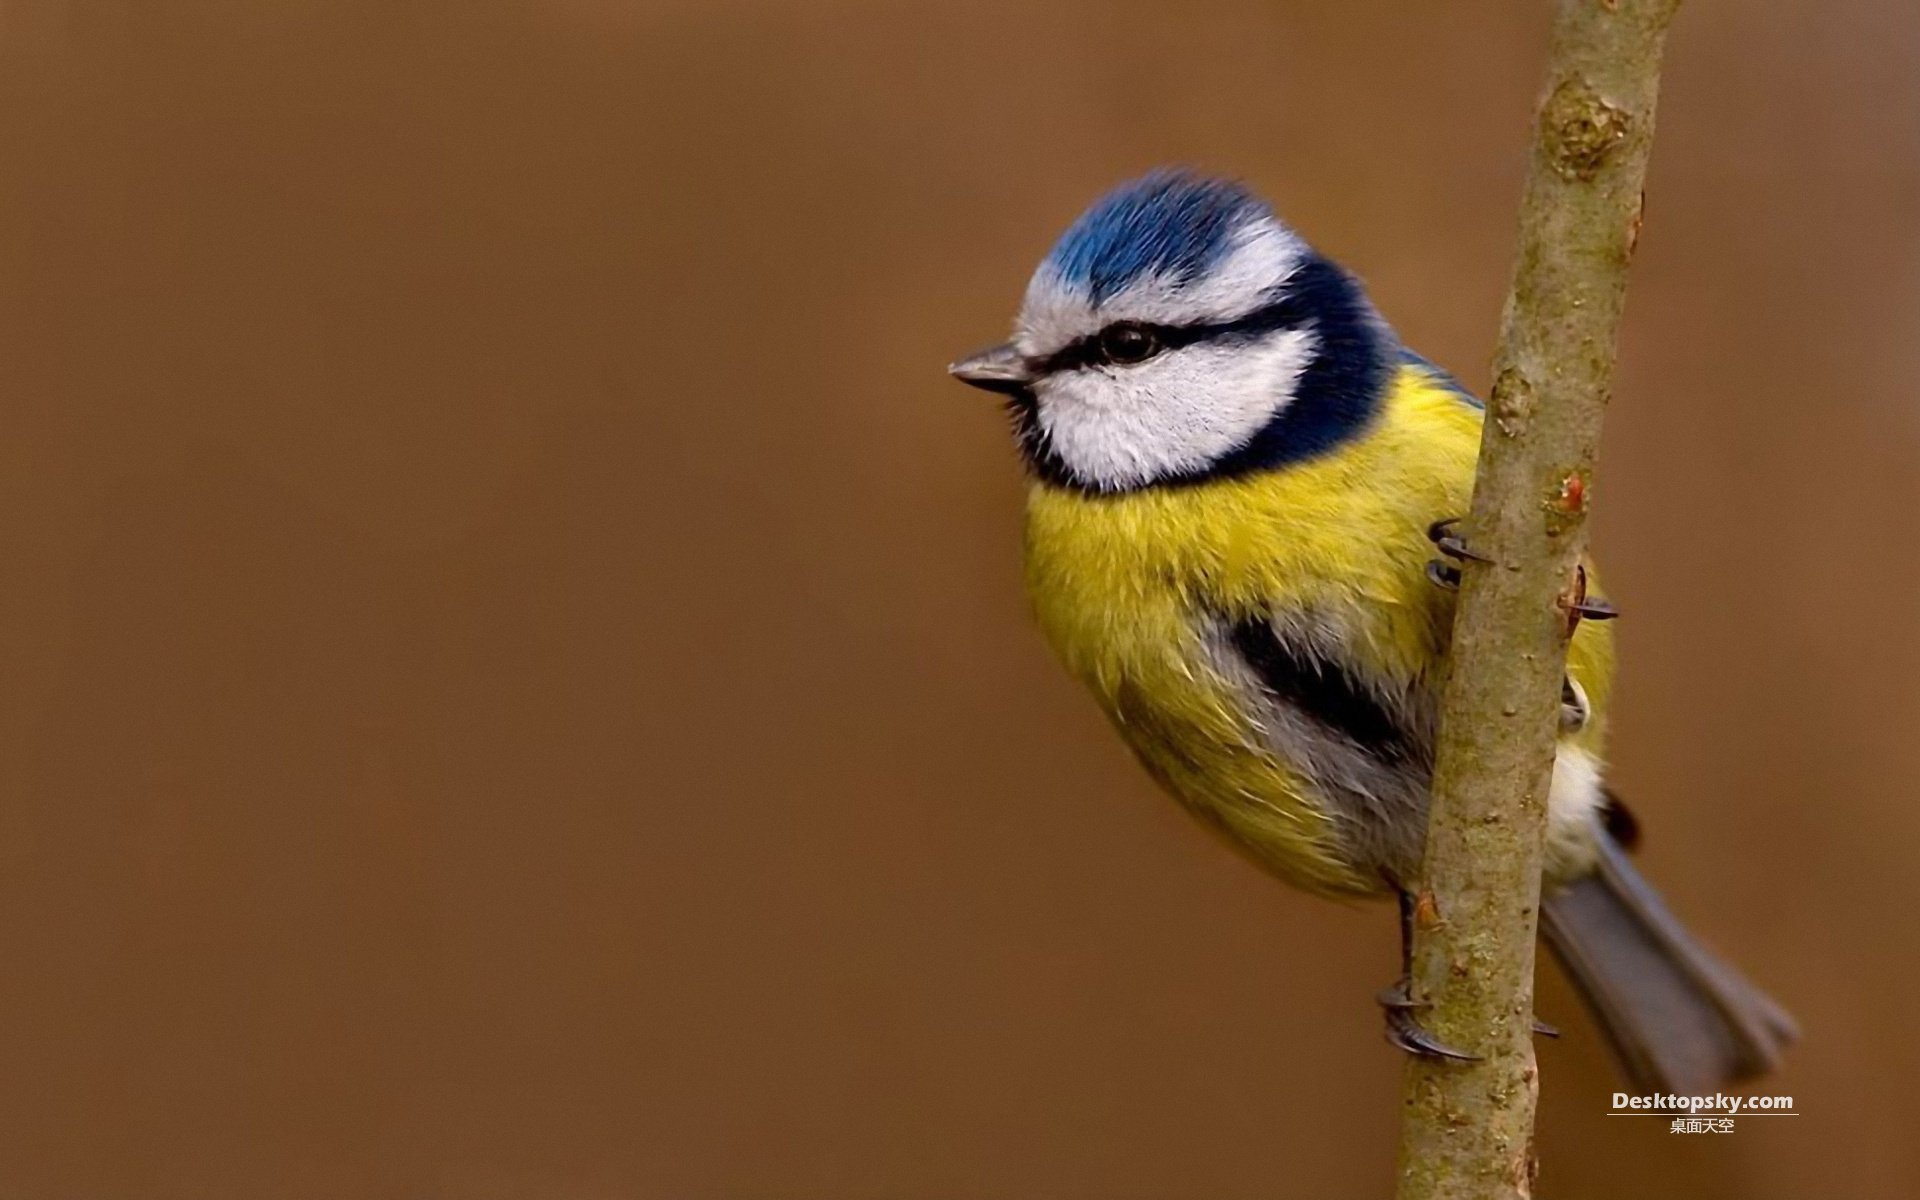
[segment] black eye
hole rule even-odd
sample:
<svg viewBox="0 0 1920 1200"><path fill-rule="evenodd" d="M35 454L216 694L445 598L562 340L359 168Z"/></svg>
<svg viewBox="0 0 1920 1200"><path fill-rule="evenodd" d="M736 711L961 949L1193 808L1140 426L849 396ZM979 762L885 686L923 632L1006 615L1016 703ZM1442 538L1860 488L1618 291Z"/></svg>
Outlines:
<svg viewBox="0 0 1920 1200"><path fill-rule="evenodd" d="M1130 364L1142 362L1157 353L1162 347L1160 339L1150 327L1130 323L1118 323L1104 328L1099 337L1100 349L1106 360L1118 364Z"/></svg>

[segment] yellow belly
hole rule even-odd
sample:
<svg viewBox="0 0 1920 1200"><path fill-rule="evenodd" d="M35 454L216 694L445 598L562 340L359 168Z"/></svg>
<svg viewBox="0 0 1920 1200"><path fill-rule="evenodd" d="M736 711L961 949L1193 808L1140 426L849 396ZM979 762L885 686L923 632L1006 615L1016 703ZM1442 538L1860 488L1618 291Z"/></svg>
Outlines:
<svg viewBox="0 0 1920 1200"><path fill-rule="evenodd" d="M1097 497L1038 483L1029 496L1026 533L1027 583L1040 627L1072 673L1085 683L1150 773L1189 809L1272 872L1313 892L1347 894L1380 890L1378 875L1349 860L1336 813L1303 775L1267 749L1236 688L1208 665L1201 622L1278 613L1337 630L1349 664L1367 677L1433 688L1451 617L1452 595L1428 582L1423 571L1434 551L1425 533L1431 521L1468 510L1480 415L1415 368L1401 374L1374 427L1361 437L1318 458L1247 478ZM1588 622L1576 642L1573 668L1598 713L1604 707L1610 653L1604 628ZM1602 722L1597 719L1579 736L1597 754Z"/></svg>

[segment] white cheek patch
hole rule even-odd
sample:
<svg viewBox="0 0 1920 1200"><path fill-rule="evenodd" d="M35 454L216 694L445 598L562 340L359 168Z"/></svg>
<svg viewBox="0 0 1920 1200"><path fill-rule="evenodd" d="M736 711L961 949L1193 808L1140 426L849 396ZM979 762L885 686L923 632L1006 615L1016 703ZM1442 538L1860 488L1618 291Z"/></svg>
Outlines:
<svg viewBox="0 0 1920 1200"><path fill-rule="evenodd" d="M1310 330L1280 330L1254 342L1240 339L1199 343L1163 353L1138 365L1094 367L1059 372L1037 382L1038 421L1054 452L1077 478L1104 491L1138 487L1159 479L1198 472L1247 443L1291 401L1300 376L1313 359L1318 340Z"/></svg>
<svg viewBox="0 0 1920 1200"><path fill-rule="evenodd" d="M1144 275L1096 306L1086 292L1066 282L1044 264L1031 280L1014 340L1023 354L1040 358L1117 320L1172 325L1228 322L1244 316L1270 301L1273 291L1304 262L1309 251L1299 237L1274 220L1265 218L1244 224L1233 235L1233 247L1205 275L1188 281L1167 272Z"/></svg>

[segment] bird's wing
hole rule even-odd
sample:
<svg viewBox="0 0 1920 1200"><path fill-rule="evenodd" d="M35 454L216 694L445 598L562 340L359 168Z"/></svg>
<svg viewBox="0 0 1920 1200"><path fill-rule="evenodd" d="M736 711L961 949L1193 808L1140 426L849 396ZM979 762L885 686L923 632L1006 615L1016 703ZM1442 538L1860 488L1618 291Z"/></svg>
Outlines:
<svg viewBox="0 0 1920 1200"><path fill-rule="evenodd" d="M1430 376L1446 390L1464 403L1476 409L1484 409L1484 402L1470 391L1452 374L1429 359L1410 349L1402 347L1398 353L1402 364L1417 368Z"/></svg>

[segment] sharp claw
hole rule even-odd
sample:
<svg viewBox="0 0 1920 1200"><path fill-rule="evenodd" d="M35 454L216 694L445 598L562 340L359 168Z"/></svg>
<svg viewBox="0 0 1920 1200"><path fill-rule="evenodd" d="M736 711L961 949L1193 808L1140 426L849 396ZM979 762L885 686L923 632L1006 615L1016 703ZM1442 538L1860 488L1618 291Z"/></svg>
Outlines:
<svg viewBox="0 0 1920 1200"><path fill-rule="evenodd" d="M1460 1062L1479 1062L1481 1057L1458 1050L1437 1040L1405 1011L1389 1010L1385 1032L1387 1041L1402 1051L1419 1057Z"/></svg>
<svg viewBox="0 0 1920 1200"><path fill-rule="evenodd" d="M1426 565L1425 572L1428 580L1437 586L1450 590L1459 588L1461 576L1458 569L1437 560L1430 560Z"/></svg>
<svg viewBox="0 0 1920 1200"><path fill-rule="evenodd" d="M1376 994L1376 1002L1390 1014L1405 1011L1416 1011L1430 1007L1430 1002L1414 999L1410 994L1410 987L1404 979Z"/></svg>
<svg viewBox="0 0 1920 1200"><path fill-rule="evenodd" d="M1411 986L1408 980L1403 979L1378 994L1377 1000L1385 1010L1385 1037L1390 1044L1406 1053L1420 1057L1462 1062L1478 1062L1480 1057L1456 1049L1441 1042L1426 1030L1413 1014L1428 1007L1428 1002L1415 999L1411 994Z"/></svg>
<svg viewBox="0 0 1920 1200"><path fill-rule="evenodd" d="M1588 575L1584 564L1576 567L1570 595L1561 597L1560 602L1569 615L1569 633L1573 630L1581 619L1601 621L1615 619L1620 615L1618 609L1605 599L1588 594Z"/></svg>
<svg viewBox="0 0 1920 1200"><path fill-rule="evenodd" d="M1430 524L1426 535L1443 554L1453 558L1491 564L1494 560L1469 548L1464 541L1452 532L1460 518L1447 518Z"/></svg>
<svg viewBox="0 0 1920 1200"><path fill-rule="evenodd" d="M1556 1039L1563 1035L1558 1027L1537 1019L1533 1023L1533 1031L1536 1035Z"/></svg>
<svg viewBox="0 0 1920 1200"><path fill-rule="evenodd" d="M1496 560L1468 548L1463 541L1455 537L1446 537L1435 544L1442 553L1454 558L1486 564L1492 563Z"/></svg>

